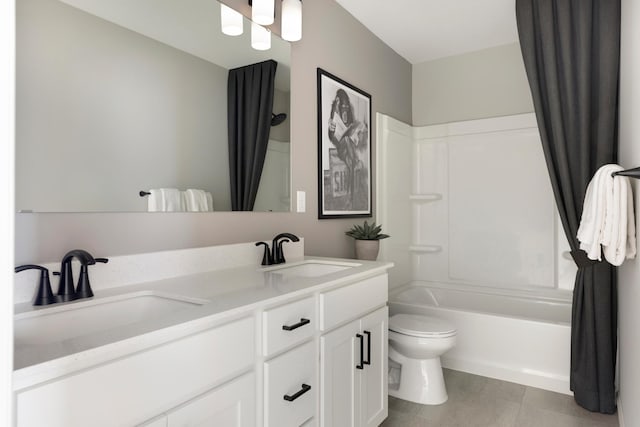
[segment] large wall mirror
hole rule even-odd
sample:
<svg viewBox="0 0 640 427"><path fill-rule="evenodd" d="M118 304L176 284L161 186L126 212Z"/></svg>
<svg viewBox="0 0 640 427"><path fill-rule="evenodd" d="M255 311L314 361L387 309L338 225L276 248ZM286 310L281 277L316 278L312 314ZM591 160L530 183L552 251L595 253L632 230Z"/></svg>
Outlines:
<svg viewBox="0 0 640 427"><path fill-rule="evenodd" d="M275 120L270 129L268 149L253 211L290 211L290 146L289 105L290 45L273 34L271 50L259 51L251 49L250 22L245 22L243 35L235 37L223 35L220 29L220 4L211 0L19 0L17 4L16 208L23 212L125 212L148 211L147 200L140 192L163 188L204 190L212 195L214 211L231 211L227 123L227 85L229 70L268 60L277 61L273 107L273 113L286 115L286 120Z"/></svg>

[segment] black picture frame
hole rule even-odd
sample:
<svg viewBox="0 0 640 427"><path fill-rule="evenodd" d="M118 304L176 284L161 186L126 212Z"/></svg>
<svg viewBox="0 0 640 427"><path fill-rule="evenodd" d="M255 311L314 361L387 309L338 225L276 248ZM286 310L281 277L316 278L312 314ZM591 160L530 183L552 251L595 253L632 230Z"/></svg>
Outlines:
<svg viewBox="0 0 640 427"><path fill-rule="evenodd" d="M371 95L318 67L317 75L318 129L318 219L372 217L372 171L371 120Z"/></svg>

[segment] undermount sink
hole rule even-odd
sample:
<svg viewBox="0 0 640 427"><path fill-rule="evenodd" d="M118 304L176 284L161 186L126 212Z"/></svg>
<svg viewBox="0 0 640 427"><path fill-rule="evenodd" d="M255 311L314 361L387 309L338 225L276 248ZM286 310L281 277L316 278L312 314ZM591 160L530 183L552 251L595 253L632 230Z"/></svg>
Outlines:
<svg viewBox="0 0 640 427"><path fill-rule="evenodd" d="M300 277L305 278L318 277L344 270L362 265L361 264L355 263L338 262L334 263L313 260L294 265L278 267L271 270L269 272L287 277Z"/></svg>
<svg viewBox="0 0 640 427"><path fill-rule="evenodd" d="M86 301L78 301L23 313L15 314L14 319L14 342L16 347L28 345L40 345L56 342L128 325L169 314L178 311L199 306L209 301L170 295L153 293L149 291Z"/></svg>

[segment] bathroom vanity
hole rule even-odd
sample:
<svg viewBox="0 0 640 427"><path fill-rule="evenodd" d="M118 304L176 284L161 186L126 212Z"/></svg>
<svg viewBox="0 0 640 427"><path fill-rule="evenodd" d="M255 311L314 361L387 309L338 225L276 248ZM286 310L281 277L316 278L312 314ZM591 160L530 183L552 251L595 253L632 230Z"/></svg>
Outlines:
<svg viewBox="0 0 640 427"><path fill-rule="evenodd" d="M94 299L62 304L35 309L25 302L16 304L15 333L14 409L16 426L186 426L378 426L387 416L387 273L391 263L304 257L301 243L287 246L287 264L259 268L260 250L251 243L111 258L110 263L93 269Z"/></svg>

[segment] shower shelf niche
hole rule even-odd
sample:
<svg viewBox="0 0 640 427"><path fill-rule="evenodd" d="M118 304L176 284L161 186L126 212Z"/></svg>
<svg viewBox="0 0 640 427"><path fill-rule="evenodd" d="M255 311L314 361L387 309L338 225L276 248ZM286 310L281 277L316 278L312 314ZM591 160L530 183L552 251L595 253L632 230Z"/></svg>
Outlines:
<svg viewBox="0 0 640 427"><path fill-rule="evenodd" d="M409 251L415 253L434 253L441 252L442 250L442 246L436 245L412 245L410 246L409 247Z"/></svg>
<svg viewBox="0 0 640 427"><path fill-rule="evenodd" d="M410 194L408 198L412 201L419 202L425 202L441 200L442 198L443 197L441 193L426 193L422 194Z"/></svg>

